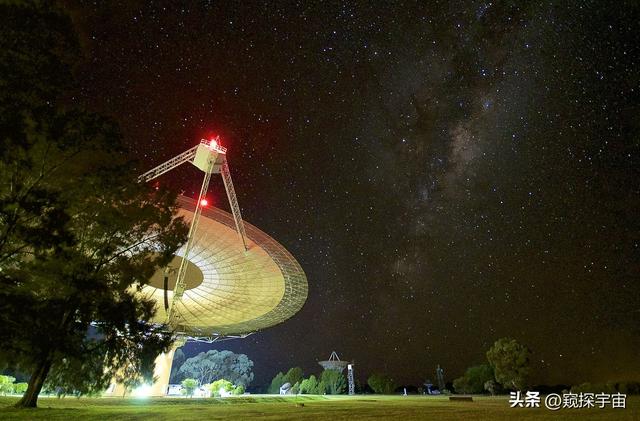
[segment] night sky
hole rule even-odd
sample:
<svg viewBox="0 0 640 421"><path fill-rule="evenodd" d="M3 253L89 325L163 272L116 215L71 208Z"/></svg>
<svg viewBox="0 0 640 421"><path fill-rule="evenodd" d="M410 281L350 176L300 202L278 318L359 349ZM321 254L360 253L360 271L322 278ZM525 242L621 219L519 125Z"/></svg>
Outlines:
<svg viewBox="0 0 640 421"><path fill-rule="evenodd" d="M175 2L67 2L85 47L85 60L78 68L79 85L68 99L116 118L143 172L196 144L203 137L215 133L229 149L229 161L244 218L281 242L299 261L308 276L309 297L302 311L285 323L244 339L215 344L214 348L246 353L255 362L256 386L269 381L277 371L298 365L308 374L321 371L316 362L336 350L343 359L355 359L357 376L363 380L374 371L387 372L400 382L417 384L435 378L435 366L440 363L448 381L461 375L467 366L484 361L485 352L499 337L512 336L533 350L534 384L640 379L640 221L640 94L639 2L377 2L191 2L181 7ZM184 166L159 181L195 197L202 179L197 169ZM228 210L221 180L214 179L209 199ZM211 348L211 344L186 345L187 355Z"/></svg>

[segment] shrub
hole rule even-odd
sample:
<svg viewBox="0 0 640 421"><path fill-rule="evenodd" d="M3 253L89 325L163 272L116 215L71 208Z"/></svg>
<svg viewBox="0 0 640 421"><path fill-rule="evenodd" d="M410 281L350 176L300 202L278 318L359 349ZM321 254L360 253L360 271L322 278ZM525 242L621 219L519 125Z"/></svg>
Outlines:
<svg viewBox="0 0 640 421"><path fill-rule="evenodd" d="M187 378L181 382L181 384L183 388L182 393L186 395L188 397L192 397L195 391L198 386L198 383L196 379L191 378Z"/></svg>
<svg viewBox="0 0 640 421"><path fill-rule="evenodd" d="M453 387L456 393L461 394L471 393L469 391L470 389L468 380L466 376L461 376L463 377L456 378L453 382Z"/></svg>
<svg viewBox="0 0 640 421"><path fill-rule="evenodd" d="M225 379L219 379L210 384L209 387L213 397L221 397L222 391L230 393L234 392L234 387L232 383ZM242 393L244 393L244 389L243 387Z"/></svg>
<svg viewBox="0 0 640 421"><path fill-rule="evenodd" d="M27 391L28 383L24 382L20 382L22 383L16 383L14 386L14 393L21 394L22 394Z"/></svg>
<svg viewBox="0 0 640 421"><path fill-rule="evenodd" d="M494 373L492 367L489 365L485 364L470 367L467 369L464 376L454 380L453 385L456 393L468 393L479 394L484 392L486 383L494 380Z"/></svg>
<svg viewBox="0 0 640 421"><path fill-rule="evenodd" d="M268 393L271 394L279 394L280 390L280 388L283 384L287 382L286 379L285 375L281 372L279 372L272 380L272 381L268 389Z"/></svg>
<svg viewBox="0 0 640 421"><path fill-rule="evenodd" d="M296 382L292 387L291 389L291 393L294 394L298 394L300 391L300 383Z"/></svg>
<svg viewBox="0 0 640 421"><path fill-rule="evenodd" d="M11 376L1 375L0 376L0 392L4 395L9 394L14 392L14 384L15 378Z"/></svg>
<svg viewBox="0 0 640 421"><path fill-rule="evenodd" d="M396 386L393 380L388 376L384 374L374 374L369 377L367 382L371 388L375 393L382 394L391 394L395 391Z"/></svg>
<svg viewBox="0 0 640 421"><path fill-rule="evenodd" d="M315 376L314 375L310 375L309 379L305 379L300 383L299 392L302 394L318 394L318 382Z"/></svg>
<svg viewBox="0 0 640 421"><path fill-rule="evenodd" d="M346 380L344 376L341 372L333 370L324 370L321 376L321 383L324 383L325 387L324 392L331 395L341 394L345 391L346 387Z"/></svg>

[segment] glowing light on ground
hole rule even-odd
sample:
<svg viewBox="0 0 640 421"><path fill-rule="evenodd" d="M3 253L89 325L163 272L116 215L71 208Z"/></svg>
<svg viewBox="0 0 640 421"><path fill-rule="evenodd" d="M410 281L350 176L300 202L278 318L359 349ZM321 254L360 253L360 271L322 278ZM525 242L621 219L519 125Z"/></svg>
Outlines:
<svg viewBox="0 0 640 421"><path fill-rule="evenodd" d="M151 396L152 388L152 386L148 384L143 384L132 391L132 396L137 397L147 397Z"/></svg>

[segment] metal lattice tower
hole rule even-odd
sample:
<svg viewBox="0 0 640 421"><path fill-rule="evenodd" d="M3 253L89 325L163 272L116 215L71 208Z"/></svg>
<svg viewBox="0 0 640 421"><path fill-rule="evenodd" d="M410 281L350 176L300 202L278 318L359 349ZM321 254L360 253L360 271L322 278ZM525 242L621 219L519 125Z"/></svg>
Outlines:
<svg viewBox="0 0 640 421"><path fill-rule="evenodd" d="M348 394L350 395L354 395L355 393L354 371L354 367L353 369L354 364L348 364L347 369L348 367Z"/></svg>

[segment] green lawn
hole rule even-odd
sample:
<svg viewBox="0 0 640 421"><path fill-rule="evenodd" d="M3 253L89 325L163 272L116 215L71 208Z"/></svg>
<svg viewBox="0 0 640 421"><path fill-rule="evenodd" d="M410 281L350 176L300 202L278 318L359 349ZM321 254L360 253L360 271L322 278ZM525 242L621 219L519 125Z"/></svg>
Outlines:
<svg viewBox="0 0 640 421"><path fill-rule="evenodd" d="M11 406L18 398L0 396L0 419L19 420L64 420L68 421L80 419L111 420L200 420L247 420L254 419L277 420L379 420L397 419L402 421L421 420L464 420L469 419L502 420L580 419L591 420L640 420L640 397L627 397L627 409L566 409L553 412L544 408L526 409L509 407L508 397L474 397L474 402L450 402L447 397L399 396L380 396L374 395L350 397L346 396L284 397L256 395L249 397L236 397L220 399L188 399L166 398L143 399L125 398L40 398L38 410L15 410Z"/></svg>

